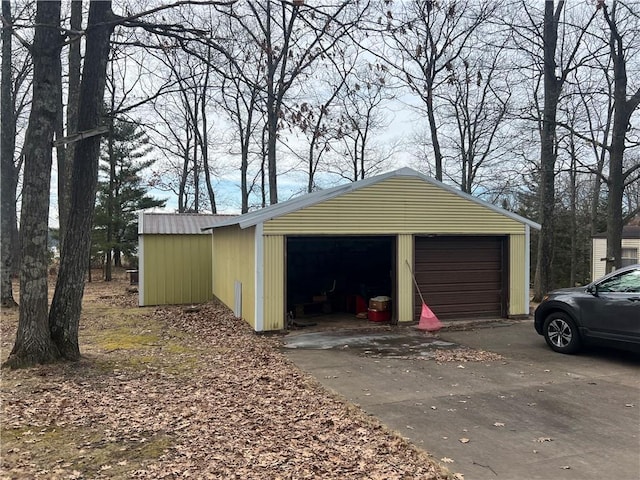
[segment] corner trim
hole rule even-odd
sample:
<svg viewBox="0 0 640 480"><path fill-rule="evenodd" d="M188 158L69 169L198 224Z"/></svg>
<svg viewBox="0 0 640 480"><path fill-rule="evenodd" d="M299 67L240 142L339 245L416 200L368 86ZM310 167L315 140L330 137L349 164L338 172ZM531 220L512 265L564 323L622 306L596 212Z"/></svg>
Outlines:
<svg viewBox="0 0 640 480"><path fill-rule="evenodd" d="M257 332L264 332L264 234L263 236L264 227L264 223L257 223L255 231L255 317L254 330Z"/></svg>
<svg viewBox="0 0 640 480"><path fill-rule="evenodd" d="M524 307L527 314L530 314L529 289L530 291L530 226L527 224L525 224L525 264L524 287Z"/></svg>

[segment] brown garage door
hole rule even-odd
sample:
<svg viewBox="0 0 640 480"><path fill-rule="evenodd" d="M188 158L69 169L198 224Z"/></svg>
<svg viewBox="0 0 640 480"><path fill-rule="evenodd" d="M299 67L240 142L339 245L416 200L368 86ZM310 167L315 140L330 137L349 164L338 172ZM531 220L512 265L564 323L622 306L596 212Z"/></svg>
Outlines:
<svg viewBox="0 0 640 480"><path fill-rule="evenodd" d="M505 253L506 249L506 237L475 236L471 237L449 236L415 237L415 271L416 279L427 304L439 318L445 319L487 316L506 316L507 293L507 281ZM417 320L420 316L421 300L416 291L415 298L415 314Z"/></svg>

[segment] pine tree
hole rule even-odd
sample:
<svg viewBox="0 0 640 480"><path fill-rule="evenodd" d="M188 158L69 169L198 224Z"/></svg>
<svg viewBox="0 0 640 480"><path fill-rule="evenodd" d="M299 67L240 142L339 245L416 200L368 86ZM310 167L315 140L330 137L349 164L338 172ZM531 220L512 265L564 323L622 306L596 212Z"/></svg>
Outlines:
<svg viewBox="0 0 640 480"><path fill-rule="evenodd" d="M104 279L109 282L112 277L112 266L122 267L122 256L130 257L135 254L137 246L137 211L157 207L163 207L167 201L149 196L141 173L156 161L148 158L152 148L147 137L137 124L116 118L112 123L109 134L104 137L97 196L93 238L94 249L104 254Z"/></svg>

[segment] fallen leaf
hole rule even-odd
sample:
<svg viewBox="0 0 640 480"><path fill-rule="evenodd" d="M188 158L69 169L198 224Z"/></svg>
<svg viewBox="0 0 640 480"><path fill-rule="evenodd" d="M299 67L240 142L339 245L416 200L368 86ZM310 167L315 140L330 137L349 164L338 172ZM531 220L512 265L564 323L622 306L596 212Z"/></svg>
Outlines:
<svg viewBox="0 0 640 480"><path fill-rule="evenodd" d="M464 438L460 438L459 441L464 444L468 443L471 441L467 438L463 437Z"/></svg>
<svg viewBox="0 0 640 480"><path fill-rule="evenodd" d="M16 462L17 471L2 472L9 478L205 478L361 478L382 479L393 478L464 479L444 471L444 465L387 428L356 405L334 395L310 375L297 368L281 351L282 337L256 335L252 328L219 303L211 302L199 306L199 312L186 313L183 307L166 306L138 308L136 295L117 295L118 282L92 282L86 285L81 326L83 349L89 354L77 363L35 367L18 373L2 370L0 424L15 431L16 440L2 445L3 467ZM14 338L19 316L2 312L0 339L3 348L10 348L5 339ZM453 367L479 353L471 350L459 350ZM52 444L62 429L69 446ZM37 440L38 453L32 452L26 441ZM41 461L40 454L50 449L50 462ZM97 299L98 292L109 296Z"/></svg>
<svg viewBox="0 0 640 480"><path fill-rule="evenodd" d="M444 457L440 459L441 462L446 463L454 463L454 460L448 457Z"/></svg>
<svg viewBox="0 0 640 480"><path fill-rule="evenodd" d="M504 427L505 425L504 423L500 422L495 422L493 425L497 427Z"/></svg>
<svg viewBox="0 0 640 480"><path fill-rule="evenodd" d="M553 441L553 439L549 437L538 437L535 441L539 443L542 443L549 442Z"/></svg>

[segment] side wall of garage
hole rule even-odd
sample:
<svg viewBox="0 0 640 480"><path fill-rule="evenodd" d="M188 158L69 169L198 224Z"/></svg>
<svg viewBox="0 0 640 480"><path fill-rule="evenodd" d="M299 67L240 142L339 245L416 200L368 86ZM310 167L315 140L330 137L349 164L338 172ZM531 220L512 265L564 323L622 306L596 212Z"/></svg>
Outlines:
<svg viewBox="0 0 640 480"><path fill-rule="evenodd" d="M255 227L241 229L237 226L229 226L213 230L212 240L210 239L209 250L213 251L212 260L213 276L212 291L215 296L232 310L236 311L236 304L239 298L240 304L240 316L255 328L256 324L256 305L255 300L256 296Z"/></svg>
<svg viewBox="0 0 640 480"><path fill-rule="evenodd" d="M140 306L172 304L202 303L211 300L212 273L211 268L211 243L208 235L163 235L147 234L140 237L141 262L140 266L139 301Z"/></svg>

